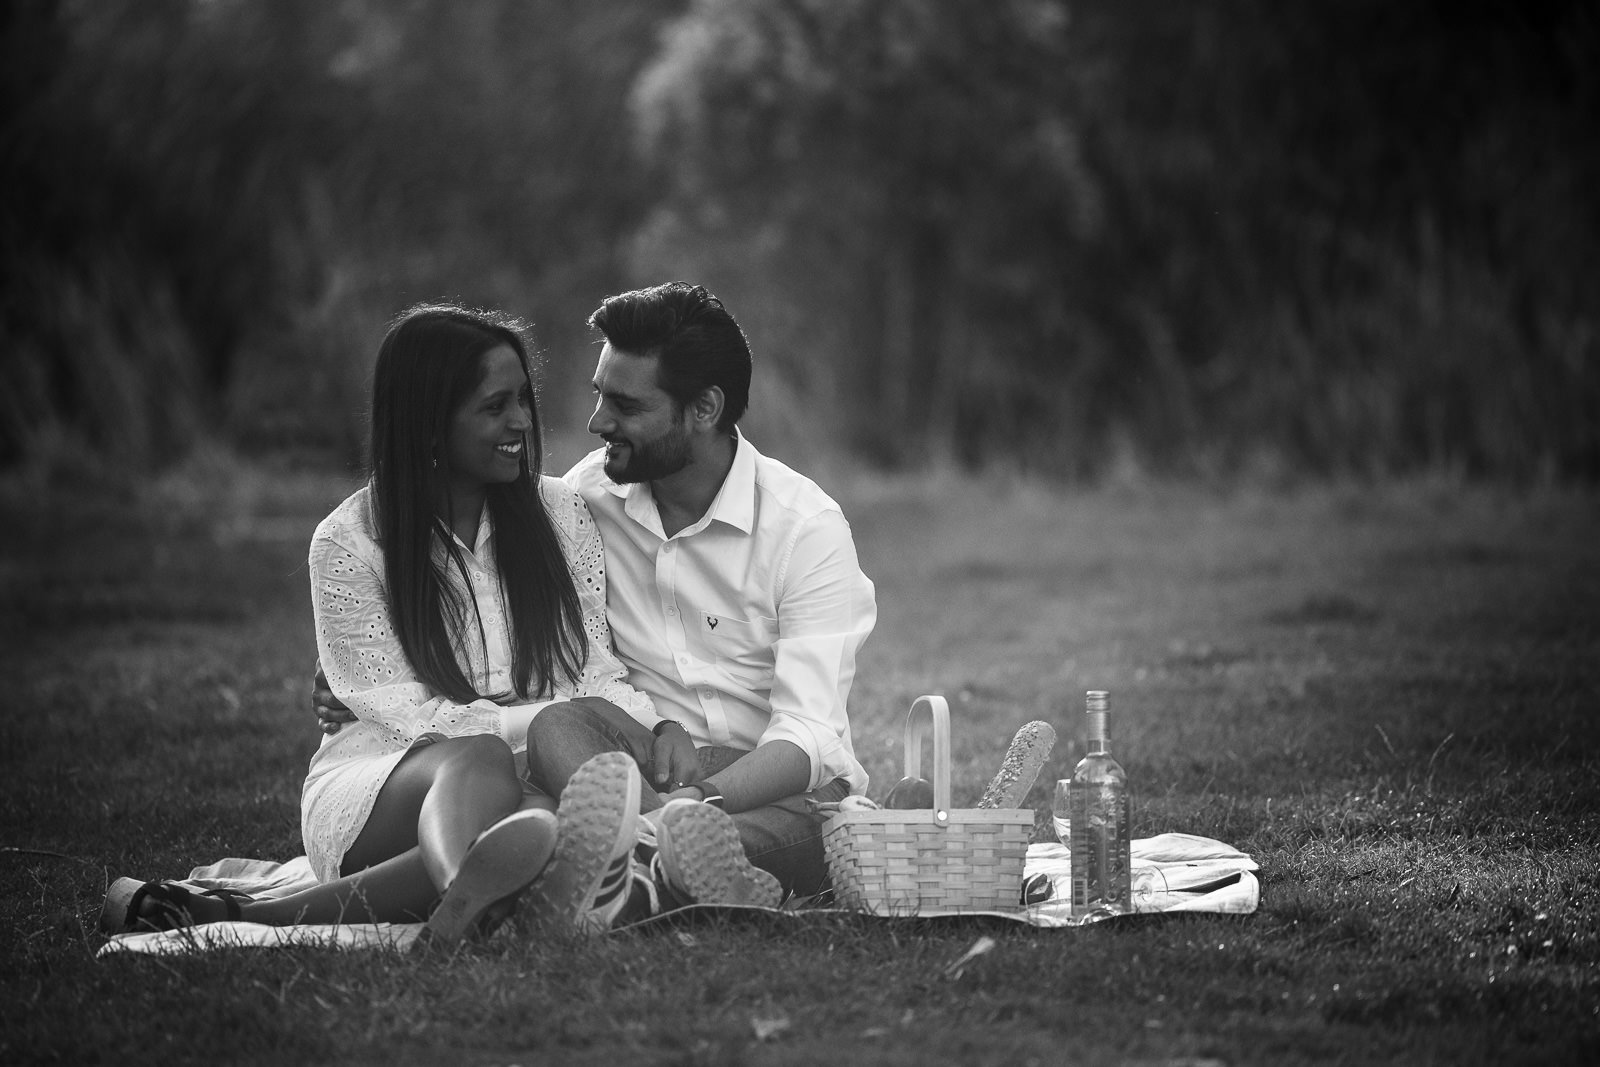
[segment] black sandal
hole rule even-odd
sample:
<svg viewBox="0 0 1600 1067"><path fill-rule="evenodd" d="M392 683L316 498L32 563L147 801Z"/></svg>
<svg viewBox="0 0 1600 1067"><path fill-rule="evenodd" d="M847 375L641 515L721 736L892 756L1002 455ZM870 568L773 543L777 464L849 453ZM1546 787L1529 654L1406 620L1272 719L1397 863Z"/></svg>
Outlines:
<svg viewBox="0 0 1600 1067"><path fill-rule="evenodd" d="M198 889L174 882L144 882L131 878L119 878L110 886L100 915L99 926L101 932L110 935L150 930L157 931L198 925L190 909L191 903L198 897L209 897L222 901L227 911L226 921L239 921L242 917L241 902L249 900L249 896L225 889ZM142 916L141 912L147 902L155 905L154 914Z"/></svg>

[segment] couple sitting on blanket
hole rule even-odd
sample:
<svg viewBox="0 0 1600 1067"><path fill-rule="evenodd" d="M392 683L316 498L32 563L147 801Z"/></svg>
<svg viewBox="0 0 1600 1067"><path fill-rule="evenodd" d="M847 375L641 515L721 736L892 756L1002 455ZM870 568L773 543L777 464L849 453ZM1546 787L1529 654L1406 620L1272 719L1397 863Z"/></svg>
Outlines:
<svg viewBox="0 0 1600 1067"><path fill-rule="evenodd" d="M101 926L111 933L232 920L273 924L425 921L432 944L484 936L518 907L544 930L594 932L686 903L777 905L786 894L813 896L827 886L820 817L811 806L866 789L845 713L857 652L875 622L874 586L860 571L849 527L836 504L811 481L757 452L735 427L747 404L751 356L740 326L705 288L676 282L607 298L589 321L605 338L593 379L596 407L588 428L605 442L560 479L541 476L541 437L522 325L500 314L428 305L403 313L381 343L373 378L370 481L319 524L308 557L322 678L315 698L325 733L302 790L302 836L318 885L282 898L257 900L170 883L119 879L108 895Z"/></svg>

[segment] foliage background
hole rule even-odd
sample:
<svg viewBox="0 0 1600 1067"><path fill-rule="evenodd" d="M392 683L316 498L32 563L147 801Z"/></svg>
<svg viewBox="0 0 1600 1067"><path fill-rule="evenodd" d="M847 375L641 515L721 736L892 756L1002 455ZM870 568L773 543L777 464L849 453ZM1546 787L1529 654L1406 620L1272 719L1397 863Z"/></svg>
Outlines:
<svg viewBox="0 0 1600 1067"><path fill-rule="evenodd" d="M1594 370L1600 285L1599 11L1584 0L1282 3L1271 0L1011 0L951 6L904 0L15 0L3 8L0 239L0 466L32 483L151 472L218 451L345 468L359 461L367 370L385 321L408 302L444 296L504 306L533 320L545 357L544 406L557 466L580 452L591 351L583 320L603 294L675 276L701 281L725 298L752 338L761 364L749 429L770 451L799 462L978 469L1079 481L1137 473L1280 479L1411 474L1592 483L1600 473L1600 388Z"/></svg>
<svg viewBox="0 0 1600 1067"><path fill-rule="evenodd" d="M1587 1063L1597 1061L1597 674L1600 670L1596 328L1600 15L1591 2L992 0L983 4L834 0L10 0L0 11L0 679L14 706L0 772L0 1062L526 1062L817 1063L848 1041L863 1062L1162 1062ZM582 322L602 294L678 275L706 282L746 324L761 361L750 434L838 491L879 594L880 622L851 700L858 747L879 784L897 776L900 717L918 692L947 692L962 712L958 788L975 797L1021 720L1053 719L1062 739L1028 802L1043 824L1049 783L1075 762L1077 692L1118 692L1117 747L1136 782L1135 832L1181 829L1237 843L1263 864L1263 909L1053 935L1019 929L958 975L974 932L838 922L795 933L720 926L579 945L506 938L449 962L292 952L106 963L92 926L110 877L168 875L221 855L287 856L298 850L297 787L317 736L307 717L304 546L314 523L356 483L367 372L384 322L409 302L443 296L507 306L537 323L553 467L582 450L591 346ZM1133 488L1140 476L1229 483ZM756 1023L793 1022L771 1042Z"/></svg>

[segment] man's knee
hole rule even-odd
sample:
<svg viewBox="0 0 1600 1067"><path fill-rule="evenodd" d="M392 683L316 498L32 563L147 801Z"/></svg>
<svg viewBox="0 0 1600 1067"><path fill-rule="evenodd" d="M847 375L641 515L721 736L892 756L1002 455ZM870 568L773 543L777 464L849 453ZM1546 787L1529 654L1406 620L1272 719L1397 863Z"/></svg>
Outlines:
<svg viewBox="0 0 1600 1067"><path fill-rule="evenodd" d="M649 731L615 705L599 697L577 697L548 705L535 716L528 729L527 740L530 751L538 747L560 751L588 751L590 755L602 751L625 751L638 757L641 749L647 754L653 740Z"/></svg>
<svg viewBox="0 0 1600 1067"><path fill-rule="evenodd" d="M577 701L567 700L552 704L542 709L533 719L528 728L528 741L531 746L535 738L566 734L575 729L587 728L593 724L594 712Z"/></svg>
<svg viewBox="0 0 1600 1067"><path fill-rule="evenodd" d="M577 700L553 703L539 711L528 727L526 760L529 784L552 796L559 796L573 772L592 756L607 751L629 751L628 747L617 740L601 713Z"/></svg>

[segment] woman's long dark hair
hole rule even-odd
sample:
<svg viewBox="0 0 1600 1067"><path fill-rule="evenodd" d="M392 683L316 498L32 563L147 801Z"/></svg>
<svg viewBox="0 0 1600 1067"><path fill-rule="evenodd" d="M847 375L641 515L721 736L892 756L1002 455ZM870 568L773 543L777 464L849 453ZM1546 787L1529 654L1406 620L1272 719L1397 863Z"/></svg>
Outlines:
<svg viewBox="0 0 1600 1067"><path fill-rule="evenodd" d="M390 327L376 358L371 416L371 476L392 617L401 644L416 674L434 690L460 703L495 694L479 694L464 672L455 642L467 640L469 611L481 643L485 638L472 596L462 597L435 558L433 546L440 543L469 590L471 577L443 515L450 515L448 438L454 413L484 379L484 354L504 344L515 352L527 377L530 364L519 321L499 313L448 305L420 305L403 312ZM535 405L520 474L513 482L488 485L486 495L508 616L515 693L526 701L548 693L561 677L575 683L588 653L578 597L558 537L545 509L537 482L542 466L541 431Z"/></svg>

